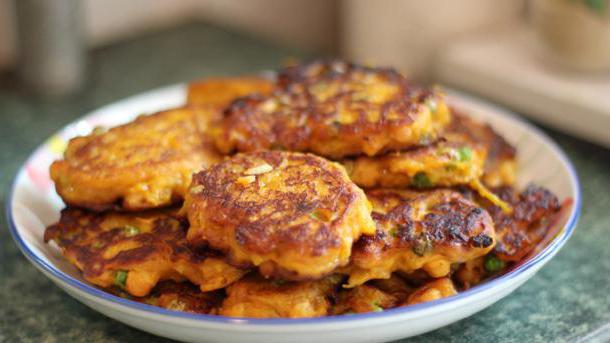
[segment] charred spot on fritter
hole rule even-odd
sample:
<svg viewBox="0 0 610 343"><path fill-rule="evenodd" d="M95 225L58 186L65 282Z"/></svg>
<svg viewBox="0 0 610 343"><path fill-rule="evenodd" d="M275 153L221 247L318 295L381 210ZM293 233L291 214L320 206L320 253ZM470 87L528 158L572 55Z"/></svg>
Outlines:
<svg viewBox="0 0 610 343"><path fill-rule="evenodd" d="M370 207L363 192L352 183L341 166L313 155L275 151L266 151L248 154L239 154L195 175L184 206L191 226L188 233L189 242L195 246L206 245L222 251L236 264L257 266L263 275L295 280L317 278L329 273L348 262L352 244L362 233L374 233L374 224L370 216Z"/></svg>
<svg viewBox="0 0 610 343"><path fill-rule="evenodd" d="M278 149L294 151L308 151L332 158L363 154L371 156L382 152L410 147L434 139L449 120L449 112L440 92L411 85L403 76L391 69L371 68L334 60L314 62L286 68L279 72L277 90L268 96L251 96L237 100L226 109L215 140L218 148L226 153L236 150L246 152L261 149Z"/></svg>
<svg viewBox="0 0 610 343"><path fill-rule="evenodd" d="M558 211L559 207L559 202L556 196L548 190L544 188L532 185L529 185L519 196L519 202L514 205L514 218L517 220L531 222L541 219L550 212Z"/></svg>
<svg viewBox="0 0 610 343"><path fill-rule="evenodd" d="M477 236L476 236L471 239L475 247L488 247L492 245L494 241L491 237L485 234L481 234Z"/></svg>

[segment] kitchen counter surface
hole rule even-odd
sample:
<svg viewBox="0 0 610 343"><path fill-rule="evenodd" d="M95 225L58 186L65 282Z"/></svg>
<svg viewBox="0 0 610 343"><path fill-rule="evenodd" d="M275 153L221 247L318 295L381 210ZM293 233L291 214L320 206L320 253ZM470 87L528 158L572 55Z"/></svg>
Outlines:
<svg viewBox="0 0 610 343"><path fill-rule="evenodd" d="M86 88L79 94L66 99L40 100L16 89L14 81L9 75L0 79L0 135L3 139L0 145L0 199L3 210L13 176L32 150L65 124L98 107L139 92L174 83L208 76L250 73L276 67L289 57L305 57L305 53L279 47L203 24L188 24L105 47L91 52L89 56L89 74ZM511 295L482 312L442 329L408 340L415 342L441 341L445 342L460 341L480 342L495 341L572 341L584 338L610 339L603 327L610 319L610 248L610 151L554 131L546 130L567 153L574 163L581 180L583 193L583 213L574 236L550 263L528 282ZM105 317L68 296L27 262L13 242L7 229L5 214L2 209L0 220L0 342L109 342L136 341L161 342L166 340L146 334Z"/></svg>

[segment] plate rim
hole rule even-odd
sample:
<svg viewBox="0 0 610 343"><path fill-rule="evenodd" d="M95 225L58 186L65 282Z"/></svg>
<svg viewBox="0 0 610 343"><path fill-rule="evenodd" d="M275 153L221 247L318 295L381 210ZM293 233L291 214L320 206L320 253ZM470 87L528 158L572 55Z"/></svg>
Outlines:
<svg viewBox="0 0 610 343"><path fill-rule="evenodd" d="M570 182L570 188L574 189L573 206L569 217L560 233L552 242L532 258L505 274L450 297L404 307L388 309L381 312L296 319L286 318L261 319L253 318L237 318L215 315L191 313L169 310L112 295L92 285L74 278L65 273L51 262L46 261L31 250L19 233L13 217L13 209L14 195L20 176L23 175L26 163L41 148L40 144L31 152L15 174L6 201L5 208L9 231L15 243L27 260L49 277L48 273L55 278L54 282L58 281L87 295L119 307L121 311L132 310L148 315L158 315L165 319L180 319L212 324L224 324L232 327L236 324L251 327L278 327L307 325L308 328L318 324L358 323L372 319L385 320L428 310L440 309L446 305L454 304L469 298L482 294L515 278L541 263L561 249L572 235L576 227L582 211L582 198L580 182L575 167L560 146L543 131L511 111L502 107L475 96L444 87L449 96L463 99L469 102L492 109L498 115L506 117L517 122L536 135L556 154L567 169ZM95 109L63 126L58 132L62 132L69 126L90 115L111 106L153 93L161 93L165 90L183 87L184 82L153 89L123 98Z"/></svg>

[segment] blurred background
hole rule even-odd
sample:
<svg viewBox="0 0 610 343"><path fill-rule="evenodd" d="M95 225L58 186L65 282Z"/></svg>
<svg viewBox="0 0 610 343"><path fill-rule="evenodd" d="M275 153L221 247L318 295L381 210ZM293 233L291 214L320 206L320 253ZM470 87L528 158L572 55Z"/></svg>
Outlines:
<svg viewBox="0 0 610 343"><path fill-rule="evenodd" d="M62 2L75 3L82 7L84 37L86 48L93 48L104 45L149 31L171 26L188 21L204 21L279 43L319 53L330 54L342 54L351 58L372 60L370 62L392 64L410 71L419 77L429 77L431 72L431 57L443 44L465 34L487 28L494 28L524 16L525 2L521 0L491 1L487 0L469 0L450 2L439 0L419 1L388 0L379 2L364 0L197 0L136 0L128 1L112 0L106 1L88 0L80 1L52 0L47 2L60 6ZM9 67L17 55L17 31L14 0L0 0L0 65ZM25 0L26 4L40 1Z"/></svg>
<svg viewBox="0 0 610 343"><path fill-rule="evenodd" d="M88 51L188 23L205 23L295 51L298 57L339 56L359 62L394 66L415 80L441 83L482 95L555 127L603 145L610 146L610 82L610 27L609 0L463 0L459 1L423 0L161 0L105 0L0 0L0 71L13 71L22 90L41 95L64 95L80 91L93 71L87 67ZM587 120L577 117L573 113L586 113ZM206 76L193 74L189 79ZM189 54L188 50L174 53ZM202 58L201 64L211 63ZM208 44L202 36L201 44Z"/></svg>

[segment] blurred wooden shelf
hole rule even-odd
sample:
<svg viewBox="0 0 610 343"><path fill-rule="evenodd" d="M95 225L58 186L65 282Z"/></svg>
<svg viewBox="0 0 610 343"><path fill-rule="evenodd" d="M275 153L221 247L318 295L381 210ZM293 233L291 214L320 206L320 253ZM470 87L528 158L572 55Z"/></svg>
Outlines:
<svg viewBox="0 0 610 343"><path fill-rule="evenodd" d="M505 30L459 41L448 46L440 55L436 69L436 77L440 82L490 99L544 124L605 146L610 148L610 74L598 75L584 75L562 70L544 59L533 33L523 24Z"/></svg>

